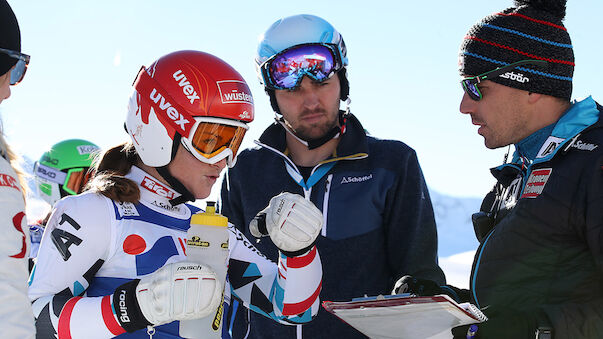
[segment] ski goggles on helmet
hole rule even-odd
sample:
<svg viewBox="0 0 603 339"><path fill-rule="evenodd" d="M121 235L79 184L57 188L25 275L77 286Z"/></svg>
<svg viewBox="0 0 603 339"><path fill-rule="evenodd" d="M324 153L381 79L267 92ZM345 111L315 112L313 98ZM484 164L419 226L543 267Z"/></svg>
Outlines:
<svg viewBox="0 0 603 339"><path fill-rule="evenodd" d="M26 72L30 60L30 56L19 52L7 49L0 48L0 53L8 54L8 56L18 60L17 62L10 72L10 85L15 85L22 81Z"/></svg>
<svg viewBox="0 0 603 339"><path fill-rule="evenodd" d="M88 167L74 168L69 169L65 172L42 164L38 162L35 162L34 167L34 171L35 175L48 181L62 185L62 189L68 193L74 195L79 194L91 177L91 173Z"/></svg>
<svg viewBox="0 0 603 339"><path fill-rule="evenodd" d="M267 60L261 67L262 74L266 87L272 89L285 90L289 90L297 88L301 82L303 77L307 76L316 81L321 82L333 76L336 72L342 68L342 59L337 46L330 44L301 44L284 50Z"/></svg>
<svg viewBox="0 0 603 339"><path fill-rule="evenodd" d="M195 117L195 123L188 138L182 138L182 142L187 149L199 160L204 163L213 164L227 158L228 167L234 166L236 155L246 132L248 128L247 124L239 121L212 117Z"/></svg>
<svg viewBox="0 0 603 339"><path fill-rule="evenodd" d="M543 60L523 60L513 63L509 64L481 74L476 76L468 77L462 79L461 82L462 87L465 93L467 93L470 98L475 101L480 101L483 97L478 85L481 81L490 79L501 75L517 67L522 65L529 64L546 67L548 64L548 62Z"/></svg>

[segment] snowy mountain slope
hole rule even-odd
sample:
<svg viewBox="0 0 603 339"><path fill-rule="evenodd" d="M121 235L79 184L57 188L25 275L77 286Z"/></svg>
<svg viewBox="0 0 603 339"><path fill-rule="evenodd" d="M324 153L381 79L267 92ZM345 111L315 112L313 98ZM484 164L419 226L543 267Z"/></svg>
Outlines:
<svg viewBox="0 0 603 339"><path fill-rule="evenodd" d="M441 194L434 191L430 191L438 232L438 251L439 256L443 257L476 249L479 244L475 237L471 220L471 215L479 210L481 202L481 198L472 198L454 197Z"/></svg>

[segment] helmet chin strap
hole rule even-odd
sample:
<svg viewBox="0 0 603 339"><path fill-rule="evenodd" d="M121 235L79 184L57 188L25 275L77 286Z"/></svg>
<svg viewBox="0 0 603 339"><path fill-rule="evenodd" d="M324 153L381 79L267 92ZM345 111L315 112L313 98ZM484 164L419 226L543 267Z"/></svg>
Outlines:
<svg viewBox="0 0 603 339"><path fill-rule="evenodd" d="M328 142L333 139L338 138L341 134L345 132L346 120L350 113L349 105L351 101L348 96L346 100L346 111L339 110L338 116L339 122L339 126L335 126L321 137L313 139L303 139L296 135L296 134L286 123L283 117L281 115L280 117L276 116L275 120L283 126L285 130L297 140L301 143L308 147L309 151L320 147Z"/></svg>
<svg viewBox="0 0 603 339"><path fill-rule="evenodd" d="M173 207L174 206L191 201L191 202L195 200L194 196L182 183L171 174L168 168L169 164L161 167L156 167L156 169L161 176L168 182L170 186L176 190L181 195L173 199L168 200ZM172 149L172 154L170 164L175 157L181 140L181 136L177 133L175 133Z"/></svg>

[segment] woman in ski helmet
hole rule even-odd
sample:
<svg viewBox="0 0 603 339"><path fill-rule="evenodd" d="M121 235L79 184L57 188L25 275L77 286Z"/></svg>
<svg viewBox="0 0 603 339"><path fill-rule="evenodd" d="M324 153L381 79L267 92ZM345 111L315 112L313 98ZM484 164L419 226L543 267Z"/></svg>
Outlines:
<svg viewBox="0 0 603 339"><path fill-rule="evenodd" d="M247 126L253 119L253 101L248 86L237 71L217 57L199 51L178 51L162 57L138 73L129 105L125 127L132 141L109 149L102 156L95 167L96 173L89 190L77 196L68 196L57 203L45 231L31 281L30 294L38 327L45 335L58 334L78 338L122 336L137 337L155 334L155 338L178 338L178 320L201 318L214 313L222 297L221 285L213 271L207 266L185 262L185 238L192 214L200 210L185 202L207 197L214 183L226 165L232 166ZM227 303L231 294L241 298L247 307L277 321L285 323L302 323L311 320L318 310L322 269L314 243L322 224L322 214L300 196L285 194L275 197L266 210L266 228L272 239L283 246L279 266L263 257L235 227L229 227L229 251L228 282L224 298Z"/></svg>
<svg viewBox="0 0 603 339"><path fill-rule="evenodd" d="M90 168L95 155L101 150L96 144L89 141L81 139L68 139L55 144L41 156L34 166L34 173L36 181L36 186L39 196L52 206L59 200L68 195L74 195L79 194L87 183L91 174Z"/></svg>
<svg viewBox="0 0 603 339"><path fill-rule="evenodd" d="M0 205L1 233L0 246L0 294L3 306L0 312L0 318L3 336L14 338L34 338L35 330L31 307L27 297L27 288L29 245L29 235L25 213L25 191L26 183L24 174L19 165L18 157L11 149L5 139L2 127L0 124ZM0 103L11 95L10 86L18 84L23 78L29 59L28 55L21 53L21 43L19 26L15 15L6 0L0 0Z"/></svg>
<svg viewBox="0 0 603 339"><path fill-rule="evenodd" d="M80 139L68 139L54 144L48 151L44 152L40 158L34 165L34 173L35 177L37 194L52 207L57 201L66 196L79 194L83 190L89 179L92 173L90 169L94 156L101 150L98 146L88 141ZM30 258L35 258L38 250L44 228L50 216L51 209L33 224L29 225L31 244ZM34 262L30 262L30 269L33 263Z"/></svg>

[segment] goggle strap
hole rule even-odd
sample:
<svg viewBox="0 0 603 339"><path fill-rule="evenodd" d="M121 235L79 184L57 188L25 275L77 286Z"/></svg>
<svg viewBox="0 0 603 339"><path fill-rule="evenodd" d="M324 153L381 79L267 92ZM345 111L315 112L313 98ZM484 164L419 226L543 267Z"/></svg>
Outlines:
<svg viewBox="0 0 603 339"><path fill-rule="evenodd" d="M187 110L180 105L162 88L158 82L149 75L144 67L140 71L134 85L137 92L142 96L142 100L151 101L155 107L156 106L154 110L161 121L168 124L184 137L188 137L195 122L193 116L189 114ZM167 115L170 107L176 110L179 115L174 119ZM162 97L158 99L159 102L155 104L151 96L153 89L156 91L155 95L159 94ZM166 105L165 109L162 109L160 105Z"/></svg>
<svg viewBox="0 0 603 339"><path fill-rule="evenodd" d="M61 171L51 167L36 162L35 166L35 173L36 175L49 181L55 183L62 185L64 184L67 177L67 174Z"/></svg>

